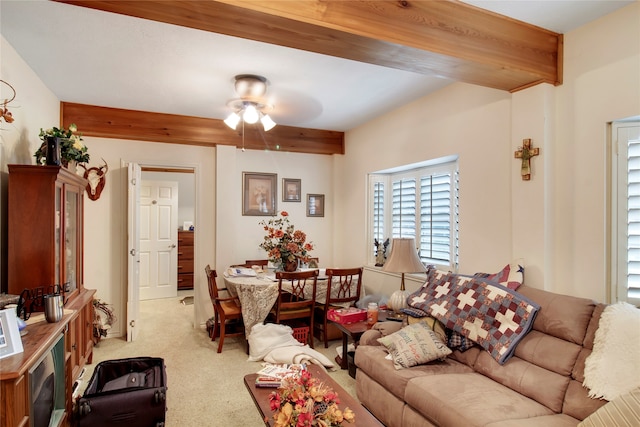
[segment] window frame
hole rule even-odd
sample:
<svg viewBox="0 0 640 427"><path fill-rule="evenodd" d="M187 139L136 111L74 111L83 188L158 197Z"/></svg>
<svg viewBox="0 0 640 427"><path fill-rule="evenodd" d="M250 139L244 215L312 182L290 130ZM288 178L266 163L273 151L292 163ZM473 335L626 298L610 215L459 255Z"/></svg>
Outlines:
<svg viewBox="0 0 640 427"><path fill-rule="evenodd" d="M451 189L453 193L451 198L450 213L450 259L448 264L437 262L429 262L439 268L454 271L458 271L459 225L459 179L458 156L449 156L437 159L370 173L368 177L369 189L368 193L367 252L367 262L370 266L375 264L375 238L373 225L375 220L374 203L374 192L377 184L381 182L384 186L384 222L383 229L385 230L383 240L387 238L391 241L395 237L416 237L416 243L420 246L420 232L421 228L420 221L421 185L422 177L438 174L448 173L452 175ZM401 236L393 236L393 182L405 178L412 178L416 180L416 224L413 235L405 234Z"/></svg>
<svg viewBox="0 0 640 427"><path fill-rule="evenodd" d="M633 291L629 291L627 278L628 270L628 239L627 230L628 217L627 213L628 183L628 141L640 138L640 121L635 119L629 121L613 122L610 126L611 156L611 200L610 219L611 223L610 232L610 275L611 285L609 291L610 302L625 301L640 307L640 287L635 287Z"/></svg>

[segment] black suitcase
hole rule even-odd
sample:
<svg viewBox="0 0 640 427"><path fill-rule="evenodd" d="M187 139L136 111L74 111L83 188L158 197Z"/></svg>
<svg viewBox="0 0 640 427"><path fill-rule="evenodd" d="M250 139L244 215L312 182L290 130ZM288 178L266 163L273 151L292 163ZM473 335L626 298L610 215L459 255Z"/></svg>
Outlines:
<svg viewBox="0 0 640 427"><path fill-rule="evenodd" d="M100 362L96 366L89 383L83 395L76 401L76 425L82 427L160 427L164 426L166 407L166 371L163 358L138 357Z"/></svg>

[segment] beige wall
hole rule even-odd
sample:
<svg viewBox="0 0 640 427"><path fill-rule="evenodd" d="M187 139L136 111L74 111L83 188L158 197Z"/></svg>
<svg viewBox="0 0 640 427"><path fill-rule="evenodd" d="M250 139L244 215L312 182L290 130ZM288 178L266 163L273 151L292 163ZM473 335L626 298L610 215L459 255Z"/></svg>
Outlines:
<svg viewBox="0 0 640 427"><path fill-rule="evenodd" d="M85 142L93 159L104 159L109 165L106 185L99 200L91 201L85 197L85 286L97 290L97 297L115 306L117 318L123 320L116 323L112 334L117 336L126 333L127 271L128 260L127 233L127 168L123 164L134 162L146 166L174 166L194 169L195 195L195 214L194 223L198 225L195 236L195 248L194 271L204 271L204 266L215 258L215 225L210 219L214 214L214 201L211 196L214 179L216 154L213 148L101 138L85 137ZM194 274L195 302L195 323L203 323L212 313L204 274Z"/></svg>
<svg viewBox="0 0 640 427"><path fill-rule="evenodd" d="M365 249L365 179L368 172L456 153L460 155L460 272L471 273L481 270L495 272L512 259L523 258L526 269L525 278L529 285L554 291L606 301L608 296L606 205L607 190L606 153L608 122L640 115L640 3L635 3L565 35L564 82L561 86L540 85L512 94L461 84L449 86L434 94L379 118L347 133L347 154L338 160L336 181L356 179L360 186L336 189L336 218L337 242L336 256L355 260ZM525 138L532 138L535 146L541 147L541 155L533 160L533 181L521 181L518 162L512 155ZM399 279L368 272L367 281L374 291L389 292L398 286Z"/></svg>
<svg viewBox="0 0 640 427"><path fill-rule="evenodd" d="M337 182L349 182L353 185L336 186L336 238L343 243L336 246L336 256L352 264L363 263L369 249L366 245L366 179L368 173L401 165L459 154L460 184L460 272L499 271L512 258L511 217L511 171L513 154L510 145L511 95L505 92L460 83L451 85L430 96L403 107L347 133L346 155L336 160L338 173ZM399 286L399 278L379 277L371 271L365 277L372 291L389 293ZM419 285L415 282L407 287L411 290Z"/></svg>
<svg viewBox="0 0 640 427"><path fill-rule="evenodd" d="M85 138L94 162L102 157L110 164L109 181L99 202L87 201L85 219L87 240L85 282L118 309L118 329L124 330L125 248L124 214L126 205L121 160L194 166L200 171L196 178L197 217L196 272L213 262L217 269L256 254L261 235L257 217L241 216L241 171L278 173L279 193L282 178L301 178L303 195L310 192L326 194L325 219L305 217L305 203L277 203L292 213L293 222L316 242L322 265L358 265L366 261L366 177L369 172L453 154L460 155L460 272L497 271L513 258L524 258L529 285L605 301L607 293L606 246L606 124L613 120L640 115L640 3L635 3L602 19L565 35L564 85L557 87L541 85L513 94L465 84L455 84L346 133L346 155L322 156L252 151L243 152L227 146L215 149L157 144L149 151L149 143L91 138ZM59 102L3 38L1 75L18 89L13 125L2 124L1 177L6 181L6 163L32 163L32 154L39 144L38 128L58 123ZM524 138L532 138L542 154L533 160L533 181L523 182L519 175L519 163L512 155ZM389 293L397 288L400 279L371 270L365 275L369 290ZM196 274L196 323L202 323L210 314L203 274ZM418 287L419 281L411 281L409 287ZM6 200L6 190L3 186L1 200Z"/></svg>

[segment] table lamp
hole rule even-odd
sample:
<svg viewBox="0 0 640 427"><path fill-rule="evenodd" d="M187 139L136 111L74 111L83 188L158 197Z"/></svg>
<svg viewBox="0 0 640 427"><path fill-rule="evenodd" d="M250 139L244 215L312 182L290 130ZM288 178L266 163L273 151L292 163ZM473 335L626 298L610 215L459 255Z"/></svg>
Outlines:
<svg viewBox="0 0 640 427"><path fill-rule="evenodd" d="M405 290L405 273L419 273L428 271L419 258L414 238L394 238L392 242L391 254L383 267L383 271L388 272L401 273L401 285L400 290L393 292L387 303L388 307L393 311L396 317L402 317L401 310L407 307L407 294Z"/></svg>

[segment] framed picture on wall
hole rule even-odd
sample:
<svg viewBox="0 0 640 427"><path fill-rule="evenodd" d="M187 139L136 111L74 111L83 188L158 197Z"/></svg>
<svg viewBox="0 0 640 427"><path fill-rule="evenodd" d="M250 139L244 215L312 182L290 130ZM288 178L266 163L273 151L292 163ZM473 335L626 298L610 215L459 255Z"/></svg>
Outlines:
<svg viewBox="0 0 640 427"><path fill-rule="evenodd" d="M0 310L0 359L19 353L23 352L23 347L17 321L16 308L10 308L8 309Z"/></svg>
<svg viewBox="0 0 640 427"><path fill-rule="evenodd" d="M243 172L243 196L242 215L257 216L272 216L276 214L277 208L277 201L276 197L277 187L277 174L247 172Z"/></svg>
<svg viewBox="0 0 640 427"><path fill-rule="evenodd" d="M283 202L301 202L301 179L297 179L283 178L282 199Z"/></svg>
<svg viewBox="0 0 640 427"><path fill-rule="evenodd" d="M307 194L307 217L324 217L325 201L325 194Z"/></svg>

